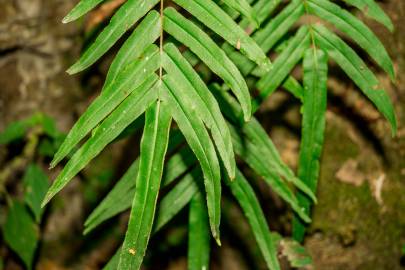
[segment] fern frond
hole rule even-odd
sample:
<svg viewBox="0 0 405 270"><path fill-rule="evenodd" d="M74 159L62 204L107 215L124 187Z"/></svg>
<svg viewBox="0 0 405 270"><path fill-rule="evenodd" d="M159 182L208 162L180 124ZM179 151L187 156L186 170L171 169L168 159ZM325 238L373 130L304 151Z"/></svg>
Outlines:
<svg viewBox="0 0 405 270"><path fill-rule="evenodd" d="M81 141L90 136L74 154L55 181L44 200L44 205L58 192L108 144L114 141L146 111L146 117L140 155L127 172L86 221L85 234L107 219L131 207L131 216L123 246L105 269L139 269L151 234L161 228L190 202L190 239L195 239L204 251L189 249L190 257L197 252L208 253L207 233L208 227L219 245L220 237L221 165L229 177L222 177L244 210L269 269L280 269L276 259L276 248L252 188L238 169L235 160L235 153L281 197L291 206L297 216L294 222L296 237L302 237L306 221L310 221L310 204L317 201L315 197L319 158L322 146L326 104L326 73L328 56L338 64L390 122L394 133L396 129L395 115L388 96L379 86L378 80L357 54L340 38L325 27L305 22L290 39L290 32L302 16L311 15L330 22L367 52L382 69L394 79L394 69L388 54L376 36L360 20L329 0L292 0L273 18L269 19L282 0L224 0L227 10L211 0L173 0L176 8L164 6L162 0L127 0L116 12L109 23L68 72L72 74L82 71L95 63L133 26L133 31L121 47L111 65L101 94L78 120L52 161L53 167L74 150ZM299 178L284 164L267 134L252 115L264 100L282 86L303 102L303 139L300 154ZM370 9L369 16L392 28L390 20L373 0L344 0L363 11L366 4ZM101 0L83 0L65 17L64 22L70 22L82 16L102 2ZM201 61L225 83L221 87L204 82L193 67ZM252 102L245 78L249 74L258 77L255 83L259 94ZM290 73L304 59L304 88ZM171 191L157 204L158 190L179 179ZM172 117L182 136L168 134ZM208 257L188 264L191 268L200 268L207 264ZM278 55L271 66L266 53L275 49ZM207 28L224 40L222 46L209 35ZM203 203L199 182L204 183L206 198L206 208ZM164 164L167 147L172 157ZM181 14L181 8L192 15L188 18ZM160 12L153 9L160 1ZM185 140L189 147L178 147ZM288 182L300 192L296 195ZM243 15L238 25L234 20ZM206 221L206 229L200 221Z"/></svg>
<svg viewBox="0 0 405 270"><path fill-rule="evenodd" d="M340 38L325 27L320 22L313 24L310 18L306 25L301 26L294 36L288 43L287 47L279 54L274 62L274 68L267 73L257 68L253 73L260 77L256 85L259 90L259 94L253 105L253 112L257 109L263 100L273 93L283 82L293 94L301 98L305 108L305 103L311 101L305 101L305 91L316 91L312 89L300 89L299 85L293 84L289 75L294 67L302 60L305 51L310 47L321 49L334 60L372 102L391 124L392 134L396 133L396 122L394 110L388 95L380 86L378 80L353 49ZM266 25L251 35L266 53L285 37L292 26L304 15L315 16L333 25L357 44L394 80L395 76L392 62L381 42L367 26L350 13L331 1L327 0L292 0L281 12ZM368 15L382 23L392 30L392 25L389 19L373 0L362 1L348 0L347 2L361 9L369 7L373 10ZM256 66L247 59L241 56L238 51L228 52L239 68L244 67L243 74L249 73ZM322 140L302 140L301 149L313 149L306 156L316 157L312 162L319 162L319 144ZM313 171L301 160L299 166L304 168L300 175L311 175L310 179L303 179L316 193L316 186L310 183L317 183L318 173L302 172L306 168ZM302 231L303 224L299 219L293 222L299 227L295 230ZM310 136L306 128L303 132L303 137ZM306 114L304 109L304 118L311 117ZM299 201L308 201L306 198ZM298 92L304 91L303 95ZM325 86L323 91L327 91ZM296 238L302 238L302 235Z"/></svg>
<svg viewBox="0 0 405 270"><path fill-rule="evenodd" d="M220 243L219 236L221 187L220 180L220 168L214 142L230 177L234 177L236 167L230 134L215 99L203 82L172 43L163 46L163 30L186 46L210 68L228 83L241 104L246 121L251 117L251 106L248 88L241 74L234 64L206 33L171 7L164 8L162 0L160 14L151 9L160 1L152 0L128 0L118 9L107 26L73 66L67 71L71 74L79 72L93 64L115 44L119 38L142 18L146 16L121 48L111 66L102 93L83 115L73 128L52 162L53 167L71 152L74 147L94 129L92 137L77 151L53 184L44 201L44 205L61 189L93 158L149 107L156 103L159 108L167 108L167 113L173 117L200 163L203 172L211 231L215 239ZM214 2L197 0L189 1L175 0L174 2L187 11L246 55L249 59L266 68L270 61L256 43ZM140 234L150 233L154 214L157 192L142 190L141 186L136 189L132 211L147 211L152 218L143 223L130 220L127 235L124 242L124 251L132 250L134 243L138 244L140 249L133 257L125 251L121 254L119 268L140 267L147 241L136 238ZM70 21L84 14L101 2L95 1L82 1L64 21ZM138 182L147 183L151 181L142 167L143 160L148 158L148 154L141 151L140 163L138 171ZM160 50L153 44L160 36ZM144 136L148 136L148 119L146 120ZM140 202L138 196L145 196L151 200ZM154 185L160 183L161 175L156 175L158 179ZM213 141L208 133L207 128L212 131ZM159 78L154 74L159 69ZM150 81L144 81L151 76ZM138 104L141 99L144 104Z"/></svg>

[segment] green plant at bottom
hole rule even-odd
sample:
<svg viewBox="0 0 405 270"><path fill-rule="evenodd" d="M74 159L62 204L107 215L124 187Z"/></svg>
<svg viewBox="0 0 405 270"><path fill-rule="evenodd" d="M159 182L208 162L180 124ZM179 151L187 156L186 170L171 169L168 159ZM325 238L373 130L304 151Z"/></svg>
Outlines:
<svg viewBox="0 0 405 270"><path fill-rule="evenodd" d="M0 224L3 239L8 247L15 252L25 265L27 269L33 269L33 264L40 237L40 225L43 219L44 208L41 208L41 203L49 187L49 182L48 177L36 159L43 159L54 155L61 142L64 138L64 134L57 130L54 119L41 113L35 113L31 117L18 121L11 122L0 134L0 145L6 149L13 145L23 145L22 153L10 154L13 158L4 164L0 171L0 201L5 203L0 205L0 210L6 214L2 218ZM23 188L13 188L21 191L16 194L12 194L7 190L10 185L9 181L14 174L18 174L19 171L23 172L22 180L11 185L21 185Z"/></svg>

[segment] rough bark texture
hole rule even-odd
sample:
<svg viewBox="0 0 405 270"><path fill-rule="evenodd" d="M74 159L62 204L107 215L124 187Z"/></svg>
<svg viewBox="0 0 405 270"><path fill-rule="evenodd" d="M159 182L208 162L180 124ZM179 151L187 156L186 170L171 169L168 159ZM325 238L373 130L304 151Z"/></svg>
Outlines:
<svg viewBox="0 0 405 270"><path fill-rule="evenodd" d="M381 26L370 20L365 20L383 41L394 61L397 73L397 81L392 84L384 74L379 75L394 102L398 119L398 136L392 138L387 124L376 111L340 71L331 67L330 92L327 119L327 125L318 194L319 204L314 208L312 224L305 242L315 260L315 269L346 270L401 269L401 249L405 242L405 122L405 2L401 0L386 0L380 3L392 18L396 28L395 33L391 34ZM81 76L69 76L63 71L78 57L83 41L81 23L64 25L59 22L77 0L0 0L0 131L12 121L21 119L37 111L42 111L56 118L59 127L66 132L100 87L105 69L103 63ZM78 248L65 249L67 244L74 246L83 240L65 240L80 234L84 214L80 191L74 183L66 193L70 204L49 218L44 233L44 245L40 253L40 269L63 269L58 266L74 258L79 262L78 269L98 269L97 263L105 261L105 257L111 254L111 246L116 246L117 242L89 254L85 263L80 262L84 259L75 257ZM286 100L292 98L284 93L276 93L261 112L260 119L274 119L266 124L273 139L282 153L284 160L292 166L296 167L299 137L299 106ZM234 259L227 264L225 260L218 264L220 269L248 269L242 262L234 266ZM181 260L170 269L183 269L185 259ZM0 169L4 160L4 150L0 149ZM290 230L283 225L272 224L272 228ZM224 250L220 252L237 257L239 253ZM109 163L118 155L108 155L104 160ZM7 269L19 269L17 264L9 264ZM269 217L269 223L274 222L274 218Z"/></svg>
<svg viewBox="0 0 405 270"><path fill-rule="evenodd" d="M3 129L5 124L17 119L20 119L40 110L58 118L61 126L66 130L72 124L75 104L81 99L77 77L68 76L64 71L69 62L76 56L80 49L76 42L79 33L76 25L64 25L60 23L61 19L66 11L71 7L73 1L9 0L0 0L0 83L1 87L0 98L0 111L1 117L0 128Z"/></svg>

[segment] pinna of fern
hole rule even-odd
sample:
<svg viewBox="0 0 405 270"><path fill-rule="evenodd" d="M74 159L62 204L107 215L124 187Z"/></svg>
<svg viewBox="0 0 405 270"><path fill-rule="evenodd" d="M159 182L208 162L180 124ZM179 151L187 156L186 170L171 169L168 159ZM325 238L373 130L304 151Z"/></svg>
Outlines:
<svg viewBox="0 0 405 270"><path fill-rule="evenodd" d="M337 36L322 26L310 24L301 28L276 59L271 70L264 52L270 51L287 33L290 27L303 15L310 14L329 20L371 54L379 52L373 59L393 76L392 65L383 47L368 28L352 15L327 0L293 0L273 18L267 20L281 1L258 1L250 8L251 1L224 1L233 11L228 14L213 1L193 0L189 1L177 0L172 1L225 40L222 49L198 26L171 7L166 7L160 2L160 13L153 9L159 1L129 0L120 7L107 26L68 73L76 73L95 63L123 34L144 17L118 52L109 70L102 92L74 126L52 162L53 167L78 145L91 132L91 137L75 153L55 181L44 202L48 202L61 189L94 157L142 114L146 111L144 131L141 143L141 154L125 175L86 221L86 233L111 216L131 207L131 216L123 246L106 269L138 269L141 264L151 232L156 232L190 201L190 239L207 239L204 220L208 219L212 234L219 244L220 201L221 195L221 163L226 171L222 177L245 212L269 269L279 269L275 244L268 230L265 218L252 189L235 164L234 153L238 155L280 195L294 210L297 215L294 234L298 240L303 233L304 222L308 222L310 201L315 201L316 181L323 138L324 112L326 108L326 85L328 56L332 57L373 102L395 127L395 120L390 102L384 91L376 91L372 74L365 65L357 68L346 59L351 59L364 64L354 51ZM303 100L303 137L300 156L299 178L283 163L267 134L254 118L249 123L242 123L241 119L249 120L252 112L250 97L244 77L250 73L258 75L257 87L260 93L253 103L253 111L281 84ZM176 46L164 40L163 31L185 46L226 83L223 88L216 85L207 86ZM82 0L63 21L67 22L77 19L102 2L98 0ZM289 75L292 69L304 56L304 84L303 88ZM178 184L160 201L156 214L156 203L159 189L179 178ZM209 251L209 245L202 240L197 252L194 245L189 245L189 255ZM209 263L205 259L189 261L189 269L201 269ZM389 26L381 10L374 7L369 14ZM202 203L198 182L202 178L205 186L206 203ZM242 28L252 29L249 24L262 25L250 38ZM300 191L297 198L285 181L292 182ZM172 117L181 132L170 132ZM245 16L237 25L231 16L236 17L239 12ZM183 139L182 135L190 148L176 148ZM238 104L225 90L229 88L240 103ZM165 164L164 156L173 151L171 158ZM360 1L346 1L361 8ZM373 41L378 43L373 51L369 46ZM355 36L359 33L365 33L363 38ZM184 163L181 154L188 157ZM270 157L264 162L262 156Z"/></svg>

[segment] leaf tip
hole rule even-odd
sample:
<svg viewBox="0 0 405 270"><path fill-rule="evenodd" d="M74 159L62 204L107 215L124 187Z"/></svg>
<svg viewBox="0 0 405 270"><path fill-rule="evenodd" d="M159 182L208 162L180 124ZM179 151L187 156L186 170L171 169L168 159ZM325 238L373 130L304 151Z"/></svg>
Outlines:
<svg viewBox="0 0 405 270"><path fill-rule="evenodd" d="M305 213L303 213L302 217L303 221L307 223L311 223L312 221L312 219Z"/></svg>
<svg viewBox="0 0 405 270"><path fill-rule="evenodd" d="M256 28L256 29L260 29L261 24L259 20L257 19L259 18L255 18L254 20L254 24Z"/></svg>
<svg viewBox="0 0 405 270"><path fill-rule="evenodd" d="M391 122L391 135L393 138L396 137L397 133L397 126L395 118L392 124Z"/></svg>
<svg viewBox="0 0 405 270"><path fill-rule="evenodd" d="M72 21L70 16L68 15L70 14L66 15L62 20L62 23L65 24L66 24Z"/></svg>
<svg viewBox="0 0 405 270"><path fill-rule="evenodd" d="M71 67L67 70L66 71L69 75L73 75L74 73L74 69Z"/></svg>
<svg viewBox="0 0 405 270"><path fill-rule="evenodd" d="M273 65L268 57L265 57L262 62L261 67L267 72L271 71L273 69Z"/></svg>
<svg viewBox="0 0 405 270"><path fill-rule="evenodd" d="M84 229L82 235L84 236L88 235L88 234L91 230L92 229L88 227L84 227L86 228Z"/></svg>
<svg viewBox="0 0 405 270"><path fill-rule="evenodd" d="M216 235L215 240L218 246L221 246L222 245L221 242L220 238L217 236Z"/></svg>
<svg viewBox="0 0 405 270"><path fill-rule="evenodd" d="M60 156L59 158L58 153L56 153L54 157L49 166L49 169L52 169L56 167L60 161Z"/></svg>
<svg viewBox="0 0 405 270"><path fill-rule="evenodd" d="M389 21L386 25L387 29L392 33L395 31L395 27L392 22L393 21Z"/></svg>
<svg viewBox="0 0 405 270"><path fill-rule="evenodd" d="M316 203L317 205L317 201L318 203L315 193L309 188L305 188L307 189L301 191L305 192L306 195L309 196L309 197L315 205Z"/></svg>
<svg viewBox="0 0 405 270"><path fill-rule="evenodd" d="M383 114L385 118L388 122L390 124L391 130L391 136L394 137L397 135L397 118L395 112L395 110L391 102L390 110L384 113Z"/></svg>
<svg viewBox="0 0 405 270"><path fill-rule="evenodd" d="M53 195L52 193L48 192L45 197L41 204L41 208L43 208L48 204L51 199L52 199Z"/></svg>
<svg viewBox="0 0 405 270"><path fill-rule="evenodd" d="M81 68L76 64L73 65L66 70L66 71L69 75L73 75L81 71Z"/></svg>
<svg viewBox="0 0 405 270"><path fill-rule="evenodd" d="M314 204L317 204L318 202L318 201L315 195L313 193L311 196L311 200L312 199Z"/></svg>
<svg viewBox="0 0 405 270"><path fill-rule="evenodd" d="M391 80L391 82L395 84L397 82L396 73L393 65L391 63L390 69L389 67L389 71L388 73Z"/></svg>

